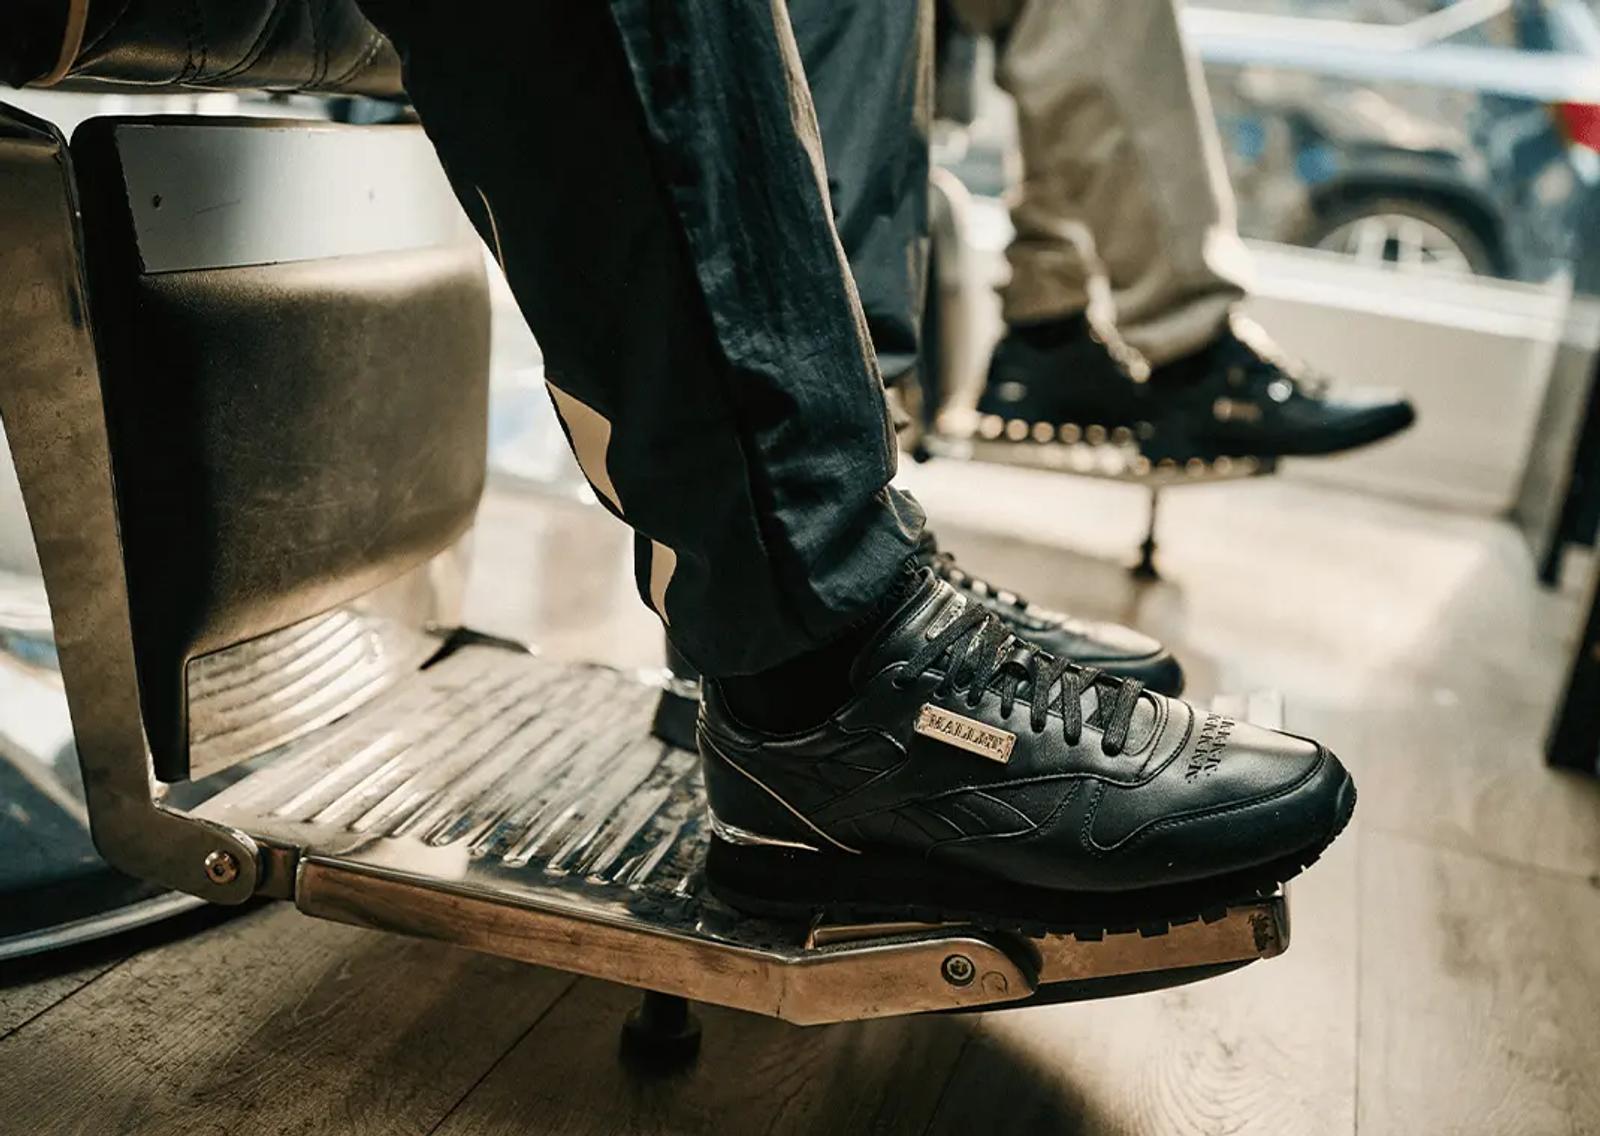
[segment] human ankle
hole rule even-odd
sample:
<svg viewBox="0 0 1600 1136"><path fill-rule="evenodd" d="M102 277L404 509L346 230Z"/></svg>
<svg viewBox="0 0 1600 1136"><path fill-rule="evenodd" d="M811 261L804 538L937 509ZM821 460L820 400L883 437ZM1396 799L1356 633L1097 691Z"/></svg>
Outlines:
<svg viewBox="0 0 1600 1136"><path fill-rule="evenodd" d="M1060 347L1081 337L1087 332L1088 326L1086 311L1080 311L1039 319L1014 322L1008 328L1009 334L1037 350L1048 350Z"/></svg>
<svg viewBox="0 0 1600 1136"><path fill-rule="evenodd" d="M853 664L921 578L920 567L913 556L902 566L888 589L857 621L829 642L768 669L749 675L723 677L715 680L732 715L748 726L773 733L792 733L823 723L855 694L850 675Z"/></svg>

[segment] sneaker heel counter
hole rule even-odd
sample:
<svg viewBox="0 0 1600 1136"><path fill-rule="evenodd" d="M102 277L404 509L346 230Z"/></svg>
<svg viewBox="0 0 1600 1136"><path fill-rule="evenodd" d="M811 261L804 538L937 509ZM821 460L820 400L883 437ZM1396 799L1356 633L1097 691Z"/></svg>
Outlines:
<svg viewBox="0 0 1600 1136"><path fill-rule="evenodd" d="M698 739L707 800L715 836L731 843L776 845L816 850L823 839L792 813L768 786L726 752L726 744L710 739L702 722Z"/></svg>

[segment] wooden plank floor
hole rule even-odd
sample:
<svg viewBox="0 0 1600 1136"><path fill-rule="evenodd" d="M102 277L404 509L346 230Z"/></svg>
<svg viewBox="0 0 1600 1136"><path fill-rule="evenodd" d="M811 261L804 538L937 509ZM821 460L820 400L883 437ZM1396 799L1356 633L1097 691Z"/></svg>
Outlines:
<svg viewBox="0 0 1600 1136"><path fill-rule="evenodd" d="M177 935L154 932L0 974L0 1132L393 1134L874 1133L1417 1133L1600 1134L1600 785L1543 768L1538 749L1577 621L1578 589L1540 594L1516 537L1500 524L1286 483L1187 489L1163 507L1163 582L1137 586L1119 568L1140 534L1139 493L1044 475L946 466L907 471L947 543L974 567L1050 605L1141 624L1172 642L1190 665L1194 694L1271 685L1285 691L1292 729L1326 739L1355 770L1362 796L1353 828L1293 890L1294 942L1286 957L1180 991L1038 1010L800 1029L738 1013L703 1008L705 1052L694 1070L659 1081L628 1073L616 1061L617 1030L632 992L429 944L310 921L281 906L190 918ZM643 666L659 659L653 622L632 600L626 535L599 511L497 494L484 508L475 622L542 641L550 651Z"/></svg>

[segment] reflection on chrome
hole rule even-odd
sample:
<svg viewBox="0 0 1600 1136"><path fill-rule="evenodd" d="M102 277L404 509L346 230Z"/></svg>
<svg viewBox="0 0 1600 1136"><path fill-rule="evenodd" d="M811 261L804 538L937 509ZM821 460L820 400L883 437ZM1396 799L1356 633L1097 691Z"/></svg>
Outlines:
<svg viewBox="0 0 1600 1136"><path fill-rule="evenodd" d="M359 706L422 663L439 645L438 640L386 619L342 609L313 618L239 646L195 661L189 669L191 767L198 775L278 746Z"/></svg>
<svg viewBox="0 0 1600 1136"><path fill-rule="evenodd" d="M469 551L465 539L412 572L346 606L194 661L187 670L191 776L198 777L278 747L364 704L419 667L442 646L437 630L450 628L457 622Z"/></svg>

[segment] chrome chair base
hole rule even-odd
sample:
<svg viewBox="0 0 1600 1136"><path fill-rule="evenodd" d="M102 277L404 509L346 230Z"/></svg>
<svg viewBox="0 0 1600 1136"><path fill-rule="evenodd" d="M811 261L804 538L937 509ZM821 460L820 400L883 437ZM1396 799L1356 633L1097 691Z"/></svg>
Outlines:
<svg viewBox="0 0 1600 1136"><path fill-rule="evenodd" d="M0 718L0 962L67 947L142 925L201 904L199 898L173 893L115 871L99 859L91 842L81 790L74 784L76 771L68 734L64 747L53 752L34 752L15 735L27 736L28 723L15 720L21 703L9 697L11 683L32 681L30 676L14 674L8 660L0 663L0 709L9 714ZM49 698L48 686L33 693Z"/></svg>
<svg viewBox="0 0 1600 1136"><path fill-rule="evenodd" d="M51 952L139 928L201 906L203 900L128 876L104 863L94 846L66 701L59 676L49 614L36 583L0 571L0 962ZM176 802L196 802L243 774L244 770L228 770L209 780L174 788Z"/></svg>

